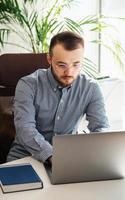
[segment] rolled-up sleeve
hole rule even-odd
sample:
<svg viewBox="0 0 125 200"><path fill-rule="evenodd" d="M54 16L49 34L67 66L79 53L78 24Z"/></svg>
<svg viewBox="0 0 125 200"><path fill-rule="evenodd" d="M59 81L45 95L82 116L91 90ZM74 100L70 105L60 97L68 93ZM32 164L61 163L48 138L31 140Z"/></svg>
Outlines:
<svg viewBox="0 0 125 200"><path fill-rule="evenodd" d="M16 89L14 101L14 120L16 131L16 138L17 140L24 148L26 150L35 158L40 161L45 162L46 159L52 155L52 150L53 152L52 146L48 143L50 142L46 141L42 134L38 132L37 128L36 130L35 112L34 99L35 97L36 85L33 81L35 80L31 79L31 81L25 81L25 79L21 79L18 83Z"/></svg>

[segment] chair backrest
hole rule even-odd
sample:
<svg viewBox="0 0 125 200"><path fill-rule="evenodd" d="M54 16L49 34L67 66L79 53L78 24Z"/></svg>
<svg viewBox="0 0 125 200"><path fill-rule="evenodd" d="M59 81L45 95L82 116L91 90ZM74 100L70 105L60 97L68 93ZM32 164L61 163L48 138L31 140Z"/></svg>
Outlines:
<svg viewBox="0 0 125 200"><path fill-rule="evenodd" d="M21 77L29 74L39 68L48 68L49 66L48 62L47 61L47 54L45 53L34 54L32 53L19 54L15 53L16 54L4 54L0 56L0 96L13 96L14 94L15 88L18 81Z"/></svg>
<svg viewBox="0 0 125 200"><path fill-rule="evenodd" d="M14 139L15 135L15 131L14 122L13 118L14 118L12 109L13 103L13 97L15 93L15 88L19 79L22 77L27 75L33 72L39 68L48 68L49 66L48 62L47 61L47 55L46 53L34 54L33 53L21 54L13 53L15 54L4 54L0 56L0 164L5 162L6 161L6 157L10 148L11 144Z"/></svg>

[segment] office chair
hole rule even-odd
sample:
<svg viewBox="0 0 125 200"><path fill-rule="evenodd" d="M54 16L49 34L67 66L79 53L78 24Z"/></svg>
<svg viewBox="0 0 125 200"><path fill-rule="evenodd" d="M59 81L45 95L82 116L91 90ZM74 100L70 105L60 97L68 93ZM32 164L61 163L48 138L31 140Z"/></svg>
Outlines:
<svg viewBox="0 0 125 200"><path fill-rule="evenodd" d="M6 157L9 151L12 142L13 142L15 135L14 118L12 109L13 103L13 98L15 93L15 89L18 81L21 77L25 76L33 72L39 68L48 68L49 66L48 62L47 61L47 54L45 53L33 54L35 53L27 53L19 54L15 53L13 54L4 54L0 56L0 164L6 162Z"/></svg>

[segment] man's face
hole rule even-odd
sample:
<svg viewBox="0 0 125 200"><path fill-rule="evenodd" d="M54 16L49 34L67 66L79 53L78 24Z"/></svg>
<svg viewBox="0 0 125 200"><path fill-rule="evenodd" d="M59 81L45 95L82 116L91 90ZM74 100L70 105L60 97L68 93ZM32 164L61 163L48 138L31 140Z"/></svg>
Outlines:
<svg viewBox="0 0 125 200"><path fill-rule="evenodd" d="M82 45L78 45L80 46L76 49L74 50L67 50L60 44L56 44L58 45L55 45L52 51L52 55L48 55L48 61L52 68L52 71L55 78L59 83L59 84L63 86L63 87L70 86L80 73L81 69L81 64L83 56L83 49Z"/></svg>

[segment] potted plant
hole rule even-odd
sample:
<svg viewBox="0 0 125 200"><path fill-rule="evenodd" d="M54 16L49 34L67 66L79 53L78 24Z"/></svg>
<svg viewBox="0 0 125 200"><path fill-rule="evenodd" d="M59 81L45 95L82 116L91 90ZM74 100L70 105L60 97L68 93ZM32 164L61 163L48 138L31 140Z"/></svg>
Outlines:
<svg viewBox="0 0 125 200"><path fill-rule="evenodd" d="M0 0L0 22L1 26L0 31L0 37L1 51L5 44L14 45L23 48L25 52L32 52L36 53L43 52L48 52L48 47L51 37L58 32L66 30L74 31L82 35L84 34L84 27L88 26L89 31L97 32L97 34L103 33L103 30L109 27L104 21L105 17L96 15L86 16L85 18L75 21L62 15L64 8L71 7L75 0L62 0L61 2L58 0L54 0L50 1L44 0L41 2L37 0L24 0L20 1L16 0ZM100 78L100 73L99 73L96 65L89 59L85 57L84 62L84 72L90 76L96 78ZM111 51L120 63L121 63L120 55L117 53L116 48L112 49L107 45L102 43L100 37L99 40L90 41L98 45L102 44ZM13 33L17 35L21 42L13 41L9 41L9 35ZM121 46L119 44L119 49ZM40 6L38 5L40 2ZM117 47L118 50L118 44Z"/></svg>

